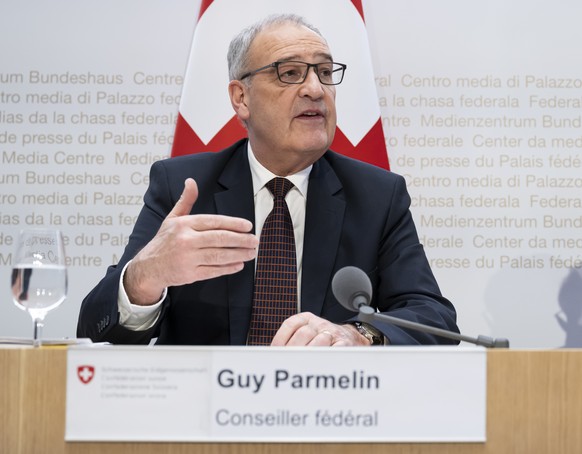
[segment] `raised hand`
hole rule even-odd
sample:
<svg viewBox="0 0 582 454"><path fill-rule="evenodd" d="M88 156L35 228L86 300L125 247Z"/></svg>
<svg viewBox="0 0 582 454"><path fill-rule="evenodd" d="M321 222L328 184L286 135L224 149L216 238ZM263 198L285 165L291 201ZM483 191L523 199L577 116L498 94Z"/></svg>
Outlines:
<svg viewBox="0 0 582 454"><path fill-rule="evenodd" d="M137 254L129 265L125 273L124 286L132 304L147 305L157 303L165 287L182 285L238 272L243 268L244 262L255 259L259 242L257 237L250 233L253 224L245 219L219 215L193 215L189 214L198 196L198 189L195 181L190 178L185 181L184 190L179 200L165 219L155 237Z"/></svg>

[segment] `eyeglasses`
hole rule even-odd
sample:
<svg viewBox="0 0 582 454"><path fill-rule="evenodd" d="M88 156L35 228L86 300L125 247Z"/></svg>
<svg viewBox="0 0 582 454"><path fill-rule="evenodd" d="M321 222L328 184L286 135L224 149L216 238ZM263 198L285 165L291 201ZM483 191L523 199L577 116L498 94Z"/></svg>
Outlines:
<svg viewBox="0 0 582 454"><path fill-rule="evenodd" d="M310 68L313 67L314 71L317 75L320 82L324 85L337 85L342 82L347 65L341 63L331 62L327 62L312 64L299 61L277 61L255 70L243 74L238 80L242 80L270 68L275 68L277 73L278 79L282 82L288 84L302 84L306 79Z"/></svg>

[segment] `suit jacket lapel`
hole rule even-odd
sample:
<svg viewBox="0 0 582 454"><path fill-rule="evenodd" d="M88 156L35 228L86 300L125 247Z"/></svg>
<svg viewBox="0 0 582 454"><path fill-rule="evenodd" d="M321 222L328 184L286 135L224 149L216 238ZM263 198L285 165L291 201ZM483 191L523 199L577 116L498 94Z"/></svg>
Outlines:
<svg viewBox="0 0 582 454"><path fill-rule="evenodd" d="M246 150L246 140L234 153L218 180L224 190L215 194L215 201L218 214L240 217L250 220L254 224L255 219L254 202L252 180ZM252 299L254 275L254 261L246 262L242 272L227 276L229 313L230 335L231 344L236 345L245 344L250 318Z"/></svg>
<svg viewBox="0 0 582 454"><path fill-rule="evenodd" d="M307 200L303 257L301 297L301 310L311 312L317 315L321 315L322 309L326 294L332 278L333 267L338 249L345 209L345 201L341 193L342 185L337 176L325 158L322 158L315 163L310 175Z"/></svg>

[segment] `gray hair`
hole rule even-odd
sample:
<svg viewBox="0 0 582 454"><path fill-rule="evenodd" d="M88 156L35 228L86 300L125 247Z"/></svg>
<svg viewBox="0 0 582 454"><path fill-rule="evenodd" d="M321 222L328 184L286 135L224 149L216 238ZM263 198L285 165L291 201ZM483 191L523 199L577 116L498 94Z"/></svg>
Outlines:
<svg viewBox="0 0 582 454"><path fill-rule="evenodd" d="M289 23L299 26L304 26L316 33L323 38L322 34L316 27L309 23L301 16L294 14L274 14L244 29L232 39L229 46L227 56L229 75L229 80L237 80L247 70L246 66L249 50L254 40L259 33L274 25L279 25Z"/></svg>

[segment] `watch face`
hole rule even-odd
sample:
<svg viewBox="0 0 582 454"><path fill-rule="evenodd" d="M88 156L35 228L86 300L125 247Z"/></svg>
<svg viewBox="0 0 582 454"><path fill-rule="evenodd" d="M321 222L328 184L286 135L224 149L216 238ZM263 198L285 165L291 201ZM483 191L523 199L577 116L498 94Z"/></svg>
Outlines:
<svg viewBox="0 0 582 454"><path fill-rule="evenodd" d="M374 340L375 340L373 336L369 333L366 333L365 336L369 341L371 345L374 345Z"/></svg>
<svg viewBox="0 0 582 454"><path fill-rule="evenodd" d="M382 345L383 343L382 335L375 332L376 329L360 322L356 322L355 325L357 329L363 336L367 338L371 345Z"/></svg>

